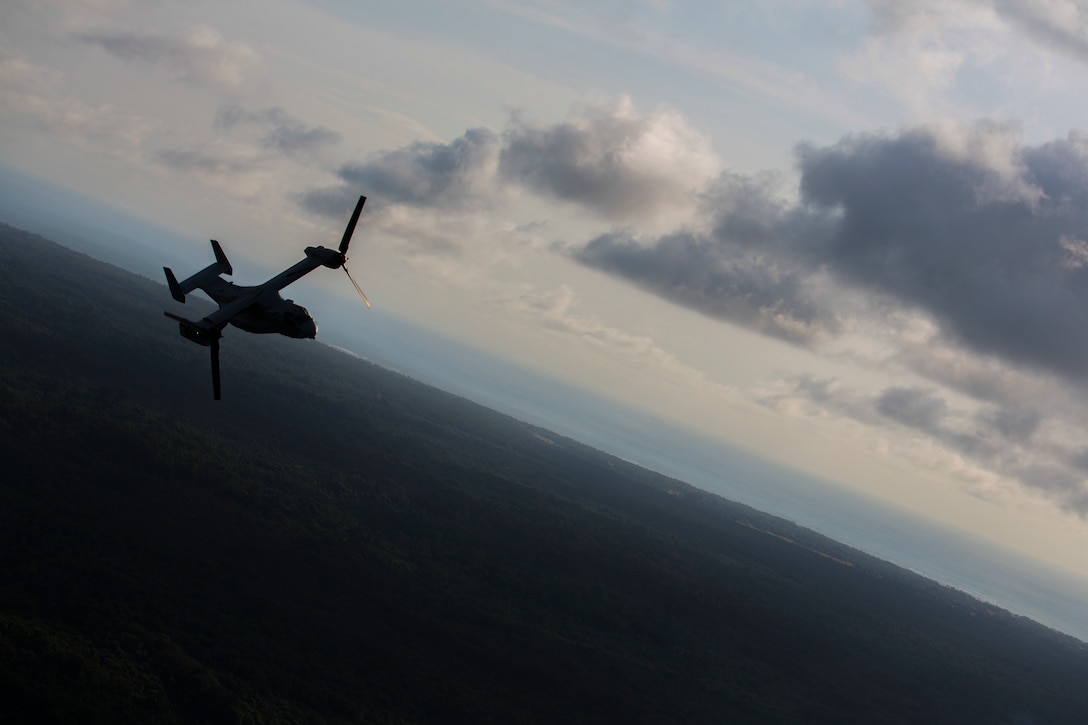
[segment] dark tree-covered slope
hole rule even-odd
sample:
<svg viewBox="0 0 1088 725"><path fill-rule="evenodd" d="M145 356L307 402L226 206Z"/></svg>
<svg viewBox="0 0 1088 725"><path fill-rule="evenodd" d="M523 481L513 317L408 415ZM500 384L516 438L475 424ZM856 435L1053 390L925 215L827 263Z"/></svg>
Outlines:
<svg viewBox="0 0 1088 725"><path fill-rule="evenodd" d="M313 343L229 332L224 348L225 401L210 402L206 351L182 339L160 312L170 299L166 288L9 227L0 228L0 720L6 722L929 722L1088 723L1088 652L1084 644L788 523L655 474Z"/></svg>

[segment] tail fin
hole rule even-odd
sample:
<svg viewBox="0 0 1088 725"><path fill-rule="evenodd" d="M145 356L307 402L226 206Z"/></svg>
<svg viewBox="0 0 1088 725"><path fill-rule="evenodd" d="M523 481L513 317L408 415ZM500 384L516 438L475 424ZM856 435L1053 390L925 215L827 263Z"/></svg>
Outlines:
<svg viewBox="0 0 1088 725"><path fill-rule="evenodd" d="M233 269L224 252L220 244L217 240L212 239L210 242L218 264L221 268L220 272L229 275L233 275Z"/></svg>
<svg viewBox="0 0 1088 725"><path fill-rule="evenodd" d="M221 274L231 275L233 270L231 265L218 241L210 240L216 258L216 262L179 283L171 269L163 267L166 276L172 297L179 302L185 303L185 294L199 287L207 281Z"/></svg>
<svg viewBox="0 0 1088 725"><path fill-rule="evenodd" d="M174 299L181 303L185 303L185 295L180 286L174 274L170 268L164 266L163 269L166 276L171 294Z"/></svg>

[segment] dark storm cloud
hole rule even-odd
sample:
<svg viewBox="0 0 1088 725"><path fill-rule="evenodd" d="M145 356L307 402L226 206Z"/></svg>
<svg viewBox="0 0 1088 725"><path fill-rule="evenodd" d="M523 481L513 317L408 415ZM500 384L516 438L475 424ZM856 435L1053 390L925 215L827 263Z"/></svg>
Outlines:
<svg viewBox="0 0 1088 725"><path fill-rule="evenodd" d="M310 192L302 197L304 208L319 214L340 216L346 201L348 209L360 192L377 197L388 203L425 207L447 208L478 200L480 188L490 182L499 142L498 137L487 128L469 129L464 135L448 144L417 142L396 150L379 153L367 162L343 165L336 173L344 184Z"/></svg>
<svg viewBox="0 0 1088 725"><path fill-rule="evenodd" d="M224 105L219 108L215 121L216 127L228 131L241 126L252 126L261 132L260 143L264 147L292 157L307 156L336 144L342 139L340 134L322 126L308 127L299 119L295 118L278 106L254 111L235 105Z"/></svg>
<svg viewBox="0 0 1088 725"><path fill-rule="evenodd" d="M1088 272L1077 257L1088 248L1075 238L1088 232L1087 208L1079 204L1088 194L1085 145L1078 137L1016 152L1010 167L1001 160L949 153L930 131L909 131L895 137L855 136L823 149L804 147L799 152L803 200L810 208L840 215L837 231L823 243L796 250L831 269L845 281L928 311L941 323L944 331L974 350L1080 377L1088 366ZM971 128L968 144L984 151L1001 130L985 124Z"/></svg>
<svg viewBox="0 0 1088 725"><path fill-rule="evenodd" d="M1007 439L1019 442L1026 442L1038 428L1041 421L1041 416L1038 410L1007 407L1001 407L981 412L978 416L979 422L991 428Z"/></svg>
<svg viewBox="0 0 1088 725"><path fill-rule="evenodd" d="M1088 488L1085 487L1083 474L1053 465L1035 464L1011 469L1007 472L1026 486L1041 492L1058 502L1062 509L1088 519Z"/></svg>
<svg viewBox="0 0 1088 725"><path fill-rule="evenodd" d="M883 415L904 425L931 433L937 431L947 411L947 406L944 400L930 391L908 387L892 387L885 390L877 399L875 404L878 411Z"/></svg>
<svg viewBox="0 0 1088 725"><path fill-rule="evenodd" d="M810 240L830 233L827 219L786 203L778 194L779 180L773 174L754 177L724 173L703 195L703 202L710 212L712 229L707 232L684 231L646 240L621 231L604 234L569 252L576 261L632 282L667 299L711 317L722 319L798 344L808 344L818 337L839 330L840 318L824 294L814 273L819 271L797 253Z"/></svg>
<svg viewBox="0 0 1088 725"><path fill-rule="evenodd" d="M1088 142L1081 134L1036 147L1017 147L1007 126L983 123L957 130L953 139L923 128L892 135L854 135L826 148L803 146L798 149L801 201L793 205L775 199L773 188L752 178L725 175L706 196L713 230L704 236L685 231L638 243L622 233L599 236L571 252L573 257L699 311L801 342L806 338L759 325L752 311L775 309L805 326L833 332L837 314L833 297L814 294L813 274L825 273L852 288L931 314L947 337L976 352L1082 379L1088 367L1088 228Z"/></svg>
<svg viewBox="0 0 1088 725"><path fill-rule="evenodd" d="M809 274L792 266L787 260L776 261L736 246L726 245L713 238L684 232L663 236L647 246L623 232L612 232L597 237L571 253L574 259L586 265L626 279L651 292L712 317L728 320L795 343L807 343L817 334L838 325L833 316L814 300L808 288Z"/></svg>

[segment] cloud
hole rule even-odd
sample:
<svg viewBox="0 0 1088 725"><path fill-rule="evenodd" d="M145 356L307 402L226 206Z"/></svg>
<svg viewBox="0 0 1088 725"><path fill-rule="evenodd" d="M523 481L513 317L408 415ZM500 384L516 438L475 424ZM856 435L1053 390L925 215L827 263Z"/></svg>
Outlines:
<svg viewBox="0 0 1088 725"><path fill-rule="evenodd" d="M657 374L666 373L678 378L702 379L701 374L661 347L650 337L631 333L604 323L596 315L578 312L579 297L569 285L562 285L555 289L544 292L523 288L515 292L498 295L502 304L527 315L543 327L553 332L575 337L582 342L595 347L604 348L627 359L644 368L649 368Z"/></svg>
<svg viewBox="0 0 1088 725"><path fill-rule="evenodd" d="M308 211L323 215L338 214L346 201L364 190L387 203L422 209L462 209L491 207L505 195L527 191L546 199L568 201L610 221L671 222L689 218L701 202L700 192L717 174L721 164L706 139L689 126L680 114L664 110L641 116L627 97L585 106L568 122L544 126L529 124L515 113L501 134L485 128L470 129L449 143L419 142L376 154L361 162L345 163L335 172L342 183L304 193L300 201Z"/></svg>
<svg viewBox="0 0 1088 725"><path fill-rule="evenodd" d="M1052 93L1066 94L1079 83L1066 60L1088 62L1088 9L1081 0L894 0L866 0L871 13L870 31L857 48L838 57L839 76L851 83L867 85L899 104L899 122L944 117L968 118L1007 112L1010 97L1019 97L1029 120L1037 120L1041 108L1049 104Z"/></svg>
<svg viewBox="0 0 1088 725"><path fill-rule="evenodd" d="M20 56L0 55L0 115L9 115L17 122L31 127L34 132L80 147L93 146L111 156L135 158L139 156L139 149L158 124L147 118L128 113L111 104L89 104L75 98L61 96L59 91L64 77L63 73L55 69L37 65Z"/></svg>
<svg viewBox="0 0 1088 725"><path fill-rule="evenodd" d="M576 261L632 282L649 291L708 316L730 321L772 336L806 345L838 327L838 321L828 307L820 303L818 280L807 271L799 269L788 259L778 261L710 236L687 232L672 233L645 245L626 232L608 232L569 252Z"/></svg>
<svg viewBox="0 0 1088 725"><path fill-rule="evenodd" d="M1088 278L1084 270L1070 265L1067 237L1078 234L1088 225L1088 208L1080 203L1088 194L1088 140L1078 135L1032 148L1007 143L1008 128L984 122L960 129L966 143L949 146L938 129L913 129L894 136L853 136L827 148L802 147L799 154L803 203L813 210L838 215L837 231L801 252L849 283L931 313L946 334L977 351L1080 379L1088 365Z"/></svg>
<svg viewBox="0 0 1088 725"><path fill-rule="evenodd" d="M1045 144L1026 145L1018 125L1005 123L936 124L877 134L855 134L824 146L797 147L797 186L779 174L710 173L720 162L697 168L698 185L633 161L654 124L646 117L627 116L611 107L597 107L565 123L533 127L515 118L502 134L476 128L447 144L417 143L339 167L339 185L311 191L303 205L341 218L358 192L383 197L388 205L375 222L426 263L462 274L466 264L488 266L483 256L526 235L516 223L498 220L485 228L471 221L520 193L544 200L561 199L630 226L614 227L578 243L557 245L568 257L703 314L794 343L849 356L856 341L870 346L852 359L883 367L900 380L877 391L852 391L833 379L807 378L759 401L781 412L817 415L909 439L913 461L958 478L980 496L1007 496L1013 484L1044 495L1067 510L1088 518L1088 494L1084 486L1087 400L1082 390L1088 353L1088 137L1075 132ZM624 332L575 309L577 298L568 286L545 293L506 290L502 303L555 332L652 362L658 369L698 376L649 338ZM685 214L668 233L639 233L659 212L625 206L634 198L651 204L651 188L684 201ZM662 159L678 148L664 143Z"/></svg>
<svg viewBox="0 0 1088 725"><path fill-rule="evenodd" d="M1082 380L1088 367L1088 277L1079 240L1088 228L1088 136L1077 134L1034 147L1021 145L1016 127L988 122L956 126L942 125L909 129L893 134L849 136L827 147L801 145L798 150L800 201L790 202L778 187L759 178L725 174L704 193L704 211L682 229L647 241L621 230L599 235L570 250L572 257L695 310L796 342L810 344L843 329L845 307L835 285L932 317L944 337L976 352Z"/></svg>
<svg viewBox="0 0 1088 725"><path fill-rule="evenodd" d="M1031 39L1047 50L1056 49L1066 53L1083 62L1088 60L1088 9L1080 2L1073 0L993 0L993 6L1002 17L1021 30Z"/></svg>
<svg viewBox="0 0 1088 725"><path fill-rule="evenodd" d="M855 52L841 56L838 63L840 74L852 83L875 85L897 101L906 112L915 118L931 117L936 107L947 102L947 93L954 85L958 76L971 59L982 54L979 27L985 27L988 11L963 4L943 3L926 0L905 3L888 0L868 0L872 11L872 30Z"/></svg>
<svg viewBox="0 0 1088 725"><path fill-rule="evenodd" d="M907 431L909 438L896 444L897 454L913 461L917 465L961 480L969 492L984 498L1007 497L1012 485L1045 497L1063 509L1088 521L1088 482L1085 477L1088 456L1081 442L1087 432L1080 424L1064 436L1057 421L1045 418L1034 407L953 404L936 389L911 385L892 385L872 394L852 389L835 379L799 376L783 381L775 392L763 395L759 402L777 412L818 419L825 430L833 423L839 436L844 420L863 424L871 443L879 430L891 426Z"/></svg>
<svg viewBox="0 0 1088 725"><path fill-rule="evenodd" d="M321 126L308 127L300 120L277 106L258 110L250 110L236 104L224 104L218 109L215 120L215 127L228 132L243 127L251 127L261 132L258 142L262 147L290 157L304 159L324 151L340 142L341 134Z"/></svg>
<svg viewBox="0 0 1088 725"><path fill-rule="evenodd" d="M177 148L161 150L155 153L152 158L156 163L173 171L193 174L205 184L240 198L253 198L262 192L275 178L275 171L266 158L239 150L212 146L196 148Z"/></svg>
<svg viewBox="0 0 1088 725"><path fill-rule="evenodd" d="M344 164L336 172L342 183L338 185L314 190L303 195L301 199L302 206L313 213L336 216L341 214L346 202L352 202L361 193L376 197L387 204L398 204L423 208L448 208L481 203L494 180L499 150L499 138L485 127L470 130L450 143L416 142L402 148L377 154L365 162Z"/></svg>
<svg viewBox="0 0 1088 725"><path fill-rule="evenodd" d="M630 221L661 197L689 200L685 218L669 233L648 235L617 227L565 248L570 257L696 311L801 345L820 345L867 321L870 328L902 310L930 319L941 342L1011 364L1082 380L1088 367L1088 171L1088 135L1076 133L1035 147L1022 144L1019 127L1007 123L935 124L888 133L851 135L827 146L802 145L796 150L800 181L795 193L778 175L707 174L717 163L660 170L654 159L687 159L700 145L673 117L636 115L625 102L590 107L571 121L544 127L530 126L515 118L502 134L475 128L447 144L417 142L337 169L340 184L310 191L300 201L309 211L339 218L361 192L393 206L460 214L493 207L510 192L527 191L543 197L570 199L605 216ZM307 129L279 112L231 112L221 113L221 124L266 124L270 129L289 128L306 138ZM890 340L905 351L907 342Z"/></svg>
<svg viewBox="0 0 1088 725"><path fill-rule="evenodd" d="M1031 408L1025 409L1019 409L1007 407L1001 407L981 411L977 417L978 421L996 431L1004 438L1021 443L1026 443L1039 427L1041 416L1039 411Z"/></svg>
<svg viewBox="0 0 1088 725"><path fill-rule="evenodd" d="M947 406L944 400L931 391L912 387L890 387L883 391L876 400L876 408L881 414L906 426L932 433L937 431L947 411Z"/></svg>
<svg viewBox="0 0 1088 725"><path fill-rule="evenodd" d="M680 229L654 237L616 229L565 249L571 257L688 308L793 342L830 350L836 336L870 335L869 361L906 380L922 377L943 388L906 381L869 393L852 392L831 379L798 378L787 392L764 395L760 402L783 413L829 416L875 429L896 427L916 436L915 457L965 481L983 496L1002 480L1045 495L1065 509L1088 519L1088 487L1085 482L1088 340L1088 136L1077 132L1045 144L1025 146L1015 125L985 122L969 124L938 124L891 133L852 135L825 147L798 147L799 196L792 198L774 178L723 174L703 191L701 209Z"/></svg>
<svg viewBox="0 0 1088 725"><path fill-rule="evenodd" d="M628 99L585 107L571 122L533 127L515 116L501 136L487 129L472 129L448 144L420 142L375 155L360 163L346 163L336 171L340 184L311 190L299 199L310 213L339 218L361 192L374 197L386 208L401 206L417 210L416 215L435 210L449 215L492 207L506 195L527 191L548 199L560 198L575 203L607 219L653 225L668 219L691 220L700 208L713 208L704 227L718 225L714 232L689 228L648 243L629 232L614 230L571 252L578 261L628 279L708 315L733 320L791 341L808 342L839 323L820 299L825 282L786 257L770 258L759 245L779 235L795 235L817 221L793 212L773 196L780 179L770 175L751 178L717 174L720 163L703 139L676 114L663 111L645 117L635 112ZM525 234L511 234L512 243Z"/></svg>
<svg viewBox="0 0 1088 725"><path fill-rule="evenodd" d="M640 118L624 102L591 108L569 122L544 127L528 126L515 118L501 136L487 129L472 129L448 144L417 142L337 169L340 184L310 191L300 201L309 211L339 218L361 192L393 205L451 212L489 208L507 192L520 190L575 201L604 215L635 221L638 213L665 198L690 200L686 216L673 232L650 236L619 227L566 247L570 257L694 310L799 344L814 345L843 333L861 315L876 319L884 310L913 309L932 319L943 339L980 354L1081 380L1088 367L1088 248L1082 240L1088 227L1088 136L1076 133L1040 146L1023 146L1018 127L1008 123L936 124L892 133L851 135L829 146L798 146L799 199L778 176L722 173L709 182L704 177L713 165L660 169L652 160L686 158L700 146L671 119L653 115ZM307 139L307 129L278 111L221 113L221 123L263 123ZM856 301L867 297L875 302L865 311Z"/></svg>
<svg viewBox="0 0 1088 725"><path fill-rule="evenodd" d="M829 280L798 252L830 232L827 214L815 214L786 200L778 175L747 176L725 172L700 192L701 211L678 231L647 239L626 231L609 231L567 251L577 261L626 280L685 307L794 343L810 345L837 333L844 324L833 300L841 295L827 284Z"/></svg>
<svg viewBox="0 0 1088 725"><path fill-rule="evenodd" d="M1081 62L1088 62L1088 8L1079 0L914 0L905 3L894 0L866 0L871 12L871 29L859 49L840 58L839 71L849 82L875 84L917 118L963 114L956 109L952 97L978 99L986 92L977 87L975 71L988 67L999 77L1004 88L1021 83L1027 90L1055 82L1049 57L1057 53Z"/></svg>
<svg viewBox="0 0 1088 725"><path fill-rule="evenodd" d="M204 141L158 149L149 155L153 162L174 172L191 174L205 184L240 198L250 199L274 190L278 193L286 181L291 184L303 174L321 174L322 156L339 142L341 135L322 126L311 127L279 107L251 110L236 104L224 104L219 106L211 127L212 137Z"/></svg>
<svg viewBox="0 0 1088 725"><path fill-rule="evenodd" d="M613 102L593 105L568 122L547 126L534 126L515 116L504 135L499 170L503 176L540 194L582 205L610 219L648 218L679 206L687 210L693 206L698 191L717 174L720 164L708 141L689 126L680 114L662 109L650 115L639 115L628 97Z"/></svg>
<svg viewBox="0 0 1088 725"><path fill-rule="evenodd" d="M163 70L176 80L230 89L238 88L259 65L261 56L245 44L228 42L212 28L200 26L178 35L151 34L128 31L86 31L75 36L78 40L101 48L110 54L124 61L149 65Z"/></svg>

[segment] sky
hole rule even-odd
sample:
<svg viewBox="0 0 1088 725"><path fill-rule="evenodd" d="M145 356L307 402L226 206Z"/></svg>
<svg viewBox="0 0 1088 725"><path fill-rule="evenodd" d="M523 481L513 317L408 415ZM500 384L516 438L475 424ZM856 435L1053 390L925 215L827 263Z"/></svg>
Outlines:
<svg viewBox="0 0 1088 725"><path fill-rule="evenodd" d="M303 245L336 244L357 196L369 197L348 264L376 307L493 356L1009 548L1088 578L1088 131L1088 3L1065 0L776 0L759 2L504 0L371 2L251 0L11 0L0 6L0 162L184 234L192 248L161 240L163 259L208 263L207 238L222 240L242 285L296 262ZM358 305L340 275L313 275L289 290L298 300L319 287ZM334 327L322 327L323 339L343 344Z"/></svg>

